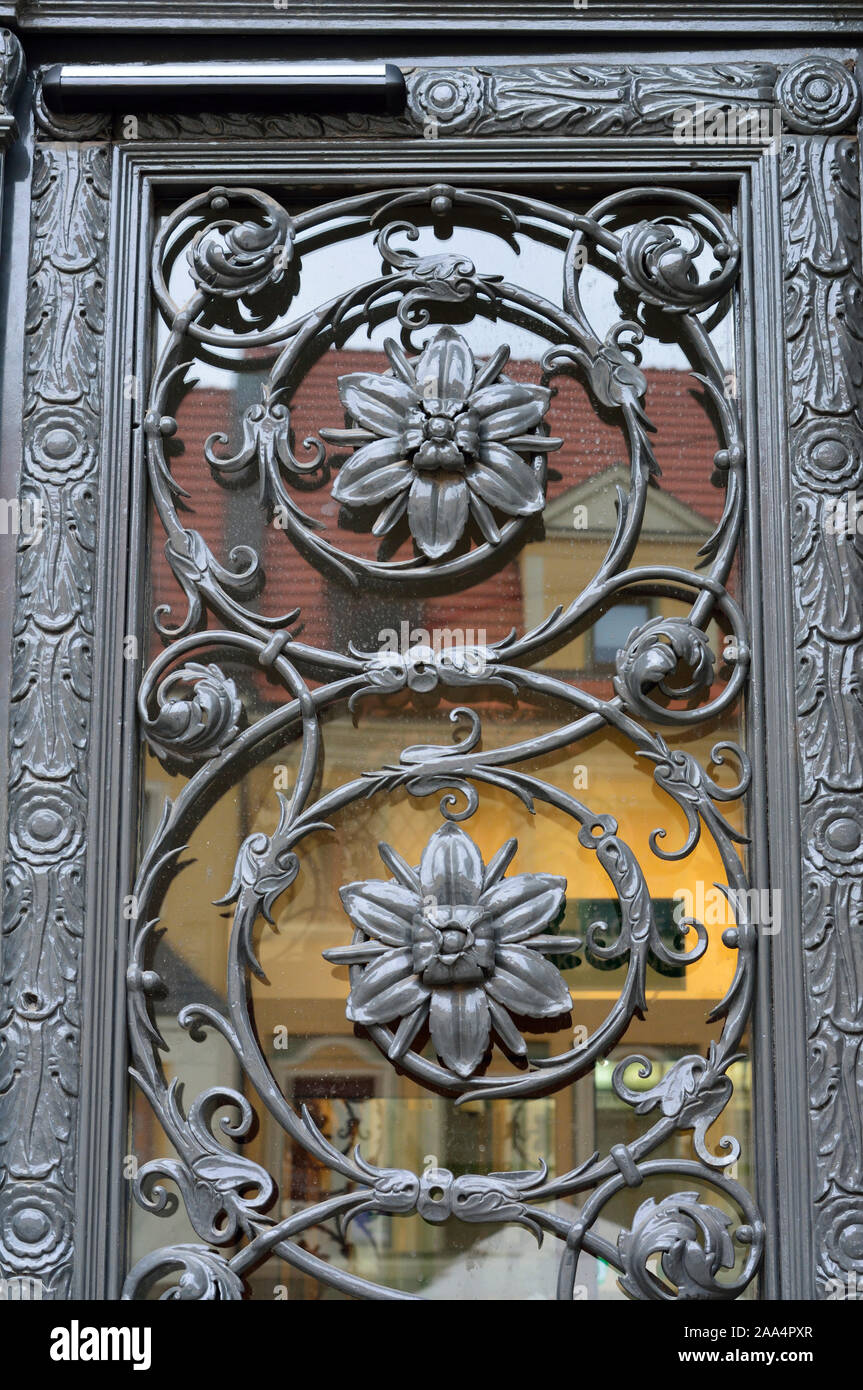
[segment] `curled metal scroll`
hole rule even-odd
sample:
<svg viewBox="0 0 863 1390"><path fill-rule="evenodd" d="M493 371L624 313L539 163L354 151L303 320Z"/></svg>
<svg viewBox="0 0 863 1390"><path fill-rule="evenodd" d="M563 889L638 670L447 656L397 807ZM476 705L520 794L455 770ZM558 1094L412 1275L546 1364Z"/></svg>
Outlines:
<svg viewBox="0 0 863 1390"><path fill-rule="evenodd" d="M732 752L741 770L737 787L721 787L698 762L644 725L702 726L730 707L747 679L749 648L744 616L726 588L742 525L744 453L736 405L724 395L723 369L699 315L731 291L741 251L728 221L704 200L682 190L624 189L582 214L515 194L439 185L365 192L292 215L268 192L220 187L190 198L163 223L152 252L153 295L167 329L151 386L144 431L153 500L166 534L166 555L188 604L179 622L163 607L154 618L167 646L141 680L140 724L155 753L190 776L164 816L140 866L127 981L133 1074L159 1117L177 1157L146 1163L135 1180L136 1199L155 1215L169 1209L176 1188L202 1244L168 1247L138 1261L122 1296L138 1299L174 1275L164 1298L243 1298L246 1278L272 1254L346 1294L382 1300L411 1297L334 1267L303 1247L303 1234L335 1217L346 1228L358 1214L516 1224L562 1241L558 1296L570 1299L582 1251L610 1263L631 1298L735 1298L759 1263L764 1231L751 1198L725 1171L740 1151L731 1135L712 1146L707 1133L726 1105L753 994L756 939L736 833L716 805L746 794L749 766L741 749L717 743L713 762ZM651 1063L637 1055L617 1065L612 1085L621 1100L654 1121L635 1142L550 1179L543 1162L532 1172L463 1174L383 1168L335 1149L306 1112L289 1105L262 1050L250 1011L249 978L262 975L253 932L303 870L303 846L353 803L398 792L440 798L441 822L415 865L393 844L379 847L386 873L341 888L352 941L324 953L351 971L347 1012L387 1056L419 1082L454 1099L543 1096L586 1075L647 1009L645 974L649 955L683 970L705 952L709 930L693 920L688 948L673 949L660 936L643 869L608 810L593 808L519 767L547 753L573 748L599 730L613 731L652 767L657 788L686 819L684 843L667 849L660 826L649 843L658 859L685 859L705 833L714 843L739 910L723 941L738 954L733 982L710 1016L723 1027L705 1056L682 1057L653 1087L631 1087L631 1067L647 1080ZM545 376L574 371L602 407L615 413L630 442L630 487L618 491L616 528L598 569L582 591L531 629L494 644L438 651L331 651L302 643L291 628L299 613L267 615L245 601L262 582L257 552L243 544L223 563L183 520L167 444L178 428L169 403L198 356L217 349L267 349L273 359L259 401L245 411L239 439L213 434L204 445L204 462L236 482L250 481L300 555L348 584L442 592L507 555L546 505L546 456L561 444L545 431L550 389L508 379L506 342L482 361L445 314L493 308L528 312L546 333ZM349 1183L340 1194L276 1221L274 1179L241 1151L254 1119L253 1102L230 1087L210 1089L184 1107L178 1084L164 1078L153 998L161 983L150 962L161 902L187 840L217 792L276 741L299 740L299 773L271 834L255 832L240 847L225 905L232 905L225 1014L204 1003L185 1005L178 1021L202 1042L213 1029L230 1045L247 1083L287 1136ZM650 438L648 382L638 363L643 323L623 319L601 338L587 320L578 288L583 247L602 255L640 306L672 316L714 407L723 441L710 463L726 481L724 511L697 569L630 565L641 532L649 483L660 471ZM325 713L411 690L475 691L488 686L571 709L570 721L539 737L483 751L480 716L468 703L451 713L461 732L455 743L404 748L398 760L315 797ZM519 848L511 839L485 864L466 827L486 787L559 812L605 872L621 910L617 931L594 922L582 941L557 933L567 883L555 873L508 873ZM428 330L419 353L387 341L388 369L339 378L344 426L325 426L298 451L291 426L290 389L308 356L323 351L346 321L390 314L405 331ZM539 219L566 239L560 304L485 272L464 254L415 254L421 220L448 226L479 211L505 237ZM602 699L530 665L627 590L671 596L689 605L687 615L652 620L632 633L618 656L613 698ZM586 944L598 960L625 964L624 981L607 1017L587 1040L561 1055L528 1061L525 1031L568 1013L569 993L553 960ZM382 274L291 319L304 237L349 220L375 231ZM374 535L406 527L414 550L409 560L362 559L302 511L303 493L320 487L348 509L376 508ZM591 1228L616 1191L672 1174L687 1185L674 1197L646 1198L614 1247ZM236 676L227 677L217 653L262 665L284 690L283 703L248 724ZM733 638L730 676L718 692L708 626L718 620ZM692 1132L695 1160L649 1158L676 1131ZM184 252L193 292L184 304L172 298L170 266ZM522 1068L495 1071L492 1042ZM334 479L328 444L348 452ZM639 206L648 200L669 212L646 220ZM593 1193L563 1216L558 1200ZM701 270L705 245L713 252L713 271Z"/></svg>

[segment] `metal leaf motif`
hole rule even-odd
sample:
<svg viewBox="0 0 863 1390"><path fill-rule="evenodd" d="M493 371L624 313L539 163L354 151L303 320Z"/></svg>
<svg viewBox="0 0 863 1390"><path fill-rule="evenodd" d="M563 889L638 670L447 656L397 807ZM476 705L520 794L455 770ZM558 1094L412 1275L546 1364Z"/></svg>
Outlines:
<svg viewBox="0 0 863 1390"><path fill-rule="evenodd" d="M141 1297L149 1285L169 1274L180 1274L177 1283L163 1292L159 1299L171 1301L233 1301L243 1297L243 1282L230 1268L226 1258L204 1246L176 1245L156 1252L141 1259L128 1275L121 1296L124 1301Z"/></svg>
<svg viewBox="0 0 863 1390"><path fill-rule="evenodd" d="M679 699L691 696L710 686L714 673L714 657L706 634L687 620L664 616L652 620L631 632L623 649L618 652L614 686L617 693L628 706L652 718L663 718L662 709L653 698L646 695L647 691L657 691L670 698ZM689 667L690 673L686 686L674 686L668 680L681 667Z"/></svg>
<svg viewBox="0 0 863 1390"><path fill-rule="evenodd" d="M668 218L663 221L641 222L626 232L618 256L624 275L624 284L638 293L645 302L675 313L683 313L697 307L705 307L721 298L735 277L739 258L739 247L734 237L714 248L721 267L702 282L695 263L703 248L703 238L692 225L675 218Z"/></svg>
<svg viewBox="0 0 863 1390"><path fill-rule="evenodd" d="M723 1287L716 1279L721 1270L733 1268L736 1259L729 1229L731 1218L716 1208L700 1202L698 1192L683 1192L657 1202L650 1198L638 1208L630 1231L621 1233L618 1243L625 1271L619 1282L622 1289L636 1299L671 1299L700 1300L723 1295ZM661 1268L674 1287L669 1289L651 1273L647 1262L656 1252L661 1252Z"/></svg>
<svg viewBox="0 0 863 1390"><path fill-rule="evenodd" d="M293 451L290 430L290 413L288 407L277 399L269 398L264 402L253 405L244 413L242 421L243 438L241 446L235 455L225 458L215 454L214 445L228 443L227 435L215 432L205 441L204 456L217 472L229 477L241 474L250 464L257 463L259 472L259 498L274 503L282 502L283 494L276 481L280 467L298 477L313 472L319 467L324 451L319 442L309 460L298 460ZM306 440L306 445L312 448L312 441Z"/></svg>
<svg viewBox="0 0 863 1390"><path fill-rule="evenodd" d="M41 524L28 545L19 545L13 634L6 842L2 912L3 1047L0 1056L0 1276L37 1276L47 1297L68 1298L75 1250L75 1190L80 1186L78 1136L81 1058L80 988L85 887L89 861L86 805L95 783L90 671L96 643L97 519L104 454L101 421L111 162L105 145L70 143L34 150L23 382L20 495L41 503ZM12 127L11 110L21 59L19 42L5 30L0 42L0 79L7 111L0 123ZM11 602L13 554L10 550L9 594Z"/></svg>
<svg viewBox="0 0 863 1390"><path fill-rule="evenodd" d="M227 298L237 298L253 294L281 278L290 261L294 234L292 221L278 203L262 194L254 192L251 199L261 208L263 215L261 224L228 216L213 219L197 234L187 254L193 279L210 293ZM216 188L208 199L211 210L218 213L229 207L227 190Z"/></svg>
<svg viewBox="0 0 863 1390"><path fill-rule="evenodd" d="M189 663L170 674L161 684L157 693L158 715L145 723L145 731L152 748L161 756L177 756L183 758L211 757L223 751L237 735L242 709L235 685L216 664ZM181 698L175 693L178 685L192 688L191 698Z"/></svg>
<svg viewBox="0 0 863 1390"><path fill-rule="evenodd" d="M644 1056L628 1057L615 1068L612 1081L615 1092L633 1108L636 1114L645 1114L659 1106L663 1115L674 1117L679 1128L694 1130L694 1149L702 1161L716 1168L731 1165L739 1157L740 1147L737 1141L724 1135L719 1147L724 1151L721 1156L715 1156L706 1148L706 1136L710 1127L728 1103L733 1091L731 1080L726 1074L727 1067L739 1058L730 1058L717 1062L715 1043L711 1043L707 1058L697 1055L680 1058L657 1084L646 1091L631 1090L624 1083L624 1074L631 1065L639 1063L639 1074L643 1080L651 1074L652 1066Z"/></svg>

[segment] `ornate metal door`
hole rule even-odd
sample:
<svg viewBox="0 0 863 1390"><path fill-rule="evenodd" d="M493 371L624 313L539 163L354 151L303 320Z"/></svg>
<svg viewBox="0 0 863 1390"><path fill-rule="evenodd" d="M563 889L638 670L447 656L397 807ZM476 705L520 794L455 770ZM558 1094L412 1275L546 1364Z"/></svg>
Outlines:
<svg viewBox="0 0 863 1390"><path fill-rule="evenodd" d="M23 481L44 522L19 551L11 715L5 959L4 1268L94 1297L616 1297L651 1300L810 1297L860 1264L848 1225L860 1182L854 915L859 901L858 536L836 521L860 474L859 210L856 79L833 56L773 65L552 64L408 68L401 115L57 115L36 95ZM724 121L723 141L697 135L705 110Z"/></svg>

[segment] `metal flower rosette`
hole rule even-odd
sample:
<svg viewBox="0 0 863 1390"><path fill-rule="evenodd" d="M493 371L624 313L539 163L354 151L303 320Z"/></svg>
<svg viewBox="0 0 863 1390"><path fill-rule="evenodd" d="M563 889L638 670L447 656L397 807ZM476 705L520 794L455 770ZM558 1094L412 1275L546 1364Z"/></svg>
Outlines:
<svg viewBox="0 0 863 1390"><path fill-rule="evenodd" d="M151 382L144 428L152 500L166 536L165 555L189 605L179 622L162 609L154 617L165 648L145 672L137 699L142 729L156 755L189 774L140 862L127 977L132 1068L177 1156L145 1163L134 1181L136 1200L155 1214L166 1208L168 1179L178 1188L199 1241L146 1254L127 1275L125 1298L242 1299L248 1277L273 1255L344 1294L371 1299L414 1298L322 1259L303 1237L326 1222L347 1225L361 1213L440 1222L515 1223L559 1242L558 1298L573 1299L580 1259L605 1260L628 1296L648 1300L736 1298L751 1281L762 1255L764 1229L752 1196L727 1170L740 1153L735 1138L707 1139L728 1100L753 995L756 945L737 833L719 809L748 791L748 760L735 744L716 744L712 762L736 761L737 786L720 785L690 753L669 747L656 728L706 726L734 704L746 684L750 654L744 616L727 587L743 521L744 451L736 407L704 320L734 290L741 250L728 220L703 199L683 190L623 190L582 213L514 193L438 185L362 193L292 215L266 191L221 187L191 198L163 221L152 252L153 297L166 327ZM705 1055L682 1056L652 1087L626 1084L631 1066L651 1077L645 1057L626 1057L614 1070L615 1094L647 1121L638 1139L553 1176L539 1155L535 1171L461 1173L375 1166L374 1155L338 1151L306 1110L289 1104L259 1040L251 1003L251 977L262 976L253 935L302 872L305 841L333 834L332 819L359 802L398 794L440 798L441 821L415 864L396 843L369 847L368 875L340 889L354 939L323 954L348 970L347 1015L397 1068L450 1103L546 1096L590 1074L646 1009L648 959L685 970L706 952L708 928L693 920L689 948L673 948L661 932L642 866L607 809L589 805L521 768L541 753L573 749L603 730L625 740L687 827L683 845L663 849L664 828L653 831L649 849L660 859L685 860L704 834L715 846L740 911L722 939L737 955L732 984L710 1015L723 1026ZM547 336L542 379L573 373L626 431L630 486L618 489L616 527L592 580L535 627L473 651L332 651L303 642L293 613L267 617L249 599L262 582L260 556L244 544L224 564L183 520L182 491L171 472L172 395L210 349L268 350L272 363L259 400L245 411L240 441L212 435L203 448L209 468L256 488L262 510L281 519L287 563L312 564L350 588L435 594L477 581L542 525L550 457L561 445L545 425L552 387L511 380L508 344L477 357L459 327L480 311L495 325L525 311ZM272 832L251 834L239 848L231 886L225 1008L187 1003L178 1020L204 1046L214 1031L231 1047L248 1093L216 1086L188 1100L164 1072L154 1004L161 983L151 961L162 901L190 835L218 792L280 741L298 743L298 773L291 794L279 794ZM592 330L579 293L582 268L600 253L625 295L684 339L723 437L708 466L724 478L724 512L695 569L632 565L657 464L652 445L647 378L638 365L642 323L623 319L601 338ZM513 796L530 812L541 802L567 818L582 849L595 857L620 908L620 932L609 945L585 933L595 956L622 967L620 994L586 1040L552 1056L529 1056L524 1022L565 1018L572 1002L557 959L586 945L556 931L568 884L559 874L513 871L519 845L510 838L485 862L469 830L485 787ZM404 748L398 761L318 794L327 713L430 688L457 695L455 741ZM310 350L331 344L351 318L395 321L383 370L352 372L337 380L345 426L323 428L296 452L290 394ZM602 699L536 665L625 591L669 596L688 608L686 616L654 618L631 634L618 658L611 699ZM381 273L294 318L260 310L262 293L287 307L302 281L302 248L310 238L346 218L375 232ZM487 273L458 251L458 222L480 214L501 238L551 231L566 240L560 303ZM260 1104L288 1138L343 1180L337 1194L275 1217L276 1180L242 1152ZM570 711L557 731L487 751L470 693L491 687ZM251 723L237 685L212 658L218 651L262 668L284 689L283 703ZM374 559L302 511L307 489L325 488L354 525L381 539ZM645 1199L615 1244L595 1228L616 1193L654 1178L677 1185L674 1195ZM415 254L420 224L454 228L455 253ZM733 636L734 658L718 683L707 628L717 621ZM184 247L191 295L175 303L168 268ZM679 1131L691 1134L691 1158L651 1157ZM401 529L411 557L387 558L386 539ZM685 706L673 678L691 672ZM516 1066L496 1071L493 1044ZM643 220L640 203L670 210ZM337 471L329 466L328 446L344 456Z"/></svg>

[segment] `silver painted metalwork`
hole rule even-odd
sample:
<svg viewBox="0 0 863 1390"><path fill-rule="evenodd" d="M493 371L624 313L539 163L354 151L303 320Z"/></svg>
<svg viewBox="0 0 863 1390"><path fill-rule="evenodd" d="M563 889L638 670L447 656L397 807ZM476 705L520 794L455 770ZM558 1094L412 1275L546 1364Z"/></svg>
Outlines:
<svg viewBox="0 0 863 1390"><path fill-rule="evenodd" d="M188 602L185 616L154 615L167 646L141 681L138 713L156 754L188 764L192 773L145 853L134 893L140 915L129 946L129 1022L134 1075L156 1111L178 1157L145 1164L135 1184L137 1199L154 1213L166 1208L165 1177L177 1184L203 1247L175 1246L144 1258L129 1275L123 1297L142 1297L162 1275L179 1273L169 1297L242 1297L244 1277L272 1252L333 1287L372 1300L407 1296L328 1265L297 1244L297 1236L321 1221L371 1211L430 1220L513 1221L562 1241L558 1297L570 1298L581 1251L608 1260L633 1298L729 1298L746 1287L761 1258L765 1230L750 1195L724 1172L740 1151L729 1135L712 1151L705 1135L726 1104L753 993L756 939L735 832L716 807L746 794L750 775L746 755L732 744L714 746L714 764L731 754L741 769L736 786L721 788L687 751L674 750L640 721L697 724L727 710L745 684L750 656L744 614L725 588L742 524L744 451L736 404L723 393L723 370L698 314L729 294L737 274L741 249L730 223L705 200L681 189L632 188L608 196L584 215L513 192L436 185L362 193L291 216L268 192L222 187L192 197L164 222L152 251L153 294L168 330L153 377L144 425L152 495L167 538L165 553ZM248 978L260 973L252 931L302 871L302 842L329 830L332 817L355 802L404 788L413 797L439 796L443 822L415 868L391 845L380 850L393 879L355 882L341 891L355 941L324 954L351 967L348 1013L415 1080L453 1097L538 1096L584 1077L645 1009L648 954L684 969L707 949L708 929L693 921L690 949L671 949L660 937L642 867L613 818L518 767L542 753L567 748L600 729L614 730L653 766L656 786L687 819L684 844L667 850L654 830L650 851L660 859L685 859L706 832L717 848L739 911L722 940L738 954L734 981L711 1015L724 1025L706 1057L684 1057L655 1087L633 1091L625 1082L632 1065L647 1079L652 1064L630 1056L614 1072L616 1094L655 1121L637 1141L550 1180L547 1172L461 1175L379 1168L334 1150L309 1117L289 1106L262 1051L249 1011ZM255 474L259 496L306 558L349 584L388 588L408 578L424 592L486 571L544 507L545 454L558 443L539 432L549 393L503 379L507 344L481 363L452 326L442 323L413 362L391 341L389 373L342 377L340 395L352 425L304 441L305 459L293 452L287 387L302 349L319 342L349 313L385 309L406 327L425 327L454 301L468 309L488 300L529 312L548 338L545 373L576 372L624 424L630 443L630 487L619 495L617 528L596 574L582 591L532 629L487 646L447 652L331 651L303 644L289 628L297 614L263 616L242 601L259 575L259 557L249 545L235 550L228 569L181 519L166 444L178 427L167 406L174 384L208 345L279 348L258 404L246 411L240 448L226 457L224 435L206 442L213 467ZM239 1152L227 1156L210 1129L215 1110L228 1105L236 1115L226 1131L241 1142L254 1122L252 1102L232 1088L212 1088L182 1109L176 1084L165 1081L151 997L160 981L149 960L160 896L207 798L274 736L301 740L299 775L272 834L252 833L240 848L226 904L233 904L225 1016L206 1004L186 1004L178 1020L199 1037L215 1029L231 1047L247 1081L286 1134L351 1183L348 1191L278 1222L269 1219L274 1180ZM578 294L582 247L598 247L614 260L624 286L679 325L716 409L723 440L713 462L726 482L726 507L698 570L631 565L656 464L649 436L647 379L638 367L639 323L621 320L602 340L591 327ZM551 1019L569 1010L569 995L552 958L579 943L543 930L561 910L565 881L552 874L505 874L518 846L510 840L486 867L465 829L486 785L503 789L529 807L543 801L572 819L581 845L594 853L620 903L620 933L588 928L588 943L599 958L627 963L619 997L587 1042L512 1074L487 1069L491 1032L512 1056L524 1058L525 1042L512 1014ZM409 689L489 686L570 707L571 721L543 736L483 752L481 716L467 705L453 711L459 741L404 749L399 760L314 798L325 711ZM383 273L297 318L236 329L218 307L281 281L304 234L348 213L377 230ZM419 257L394 246L394 236L478 206L507 234L529 213L569 236L560 304L486 274L459 254ZM628 587L685 599L689 615L640 628L620 652L614 697L605 701L530 664ZM379 534L406 517L417 553L405 562L357 558L340 543L338 524L325 533L311 527L290 489L298 478L348 504L387 503ZM205 654L218 648L253 658L285 686L285 704L244 728L236 685ZM615 1248L590 1228L621 1185L637 1185L655 1173L676 1174L689 1185L675 1198L643 1205ZM719 616L735 636L733 673L717 694L705 631ZM173 301L163 266L184 241L195 291L185 304ZM659 705L655 693L684 664L693 667L684 709ZM677 1130L693 1132L695 1160L652 1160L649 1154ZM326 443L356 448L332 483ZM429 520L428 488L416 483L459 489ZM593 1191L568 1218L540 1204ZM426 1023L439 1060L431 1060L412 1046ZM739 1212L737 1224L701 1196L707 1187ZM668 215L638 216L647 200L668 206ZM714 254L713 274L698 269L705 245ZM479 499L476 532L466 529L466 511ZM728 1281L737 1246L745 1252L737 1277ZM661 1279L646 1262L663 1251ZM219 1250L240 1237L246 1242L232 1256ZM223 626L202 630L209 611Z"/></svg>
<svg viewBox="0 0 863 1390"><path fill-rule="evenodd" d="M345 105L335 85L327 101L297 103L304 109L285 110L286 101L265 95L261 101L275 110L226 112L224 91L211 97L212 110L191 109L177 78L181 65L161 93L140 80L121 104L135 109L136 138L163 140L224 137L256 139L370 135L438 139L464 134L494 136L529 134L538 140L563 136L673 136L681 112L703 109L724 116L742 112L757 115L770 143L779 128L805 134L833 133L850 128L859 108L857 80L844 64L832 57L812 55L784 67L768 62L726 62L719 65L593 62L504 65L389 68L387 115L329 109ZM57 66L37 71L35 107L39 128L48 136L82 139L105 130L111 119L105 112L118 98L94 91L89 112L81 92L74 103L79 114L61 115L57 102ZM250 80L254 69L265 88L267 63L248 64ZM115 135L126 140L121 110ZM52 89L46 102L45 80Z"/></svg>
<svg viewBox="0 0 863 1390"><path fill-rule="evenodd" d="M545 506L540 459L532 470L521 455L538 455L559 448L563 441L532 432L541 422L550 401L550 389L515 383L500 374L509 351L506 346L480 368L463 336L445 324L412 363L392 338L384 346L393 368L387 375L356 373L339 378L339 395L359 429L320 431L327 442L357 446L354 455L338 474L332 498L352 506L387 503L372 527L374 535L387 535L406 513L410 530L422 554L435 561L459 544L471 515L490 546L499 545L502 536L492 511L528 517ZM428 275L435 280L435 298L443 298L439 284L449 281L454 270L459 277L453 298L468 299L475 273L472 263L453 257L427 257L428 266L405 254L400 260L411 286L399 309L399 320L409 325L412 305L426 296L422 288L418 295L415 281Z"/></svg>
<svg viewBox="0 0 863 1390"><path fill-rule="evenodd" d="M40 149L35 158L33 193L34 234L30 250L31 330L27 343L22 496L38 504L43 521L33 539L20 538L18 557L19 600L15 612L9 754L8 837L4 858L2 1011L3 1047L0 1063L0 1268L4 1277L38 1277L46 1298L69 1296L76 1185L81 1019L78 971L82 948L82 918L88 866L88 798L91 768L90 730L94 636L93 594L96 566L96 498L100 473L99 418L103 351L109 160L104 146Z"/></svg>
<svg viewBox="0 0 863 1390"><path fill-rule="evenodd" d="M796 692L795 711L799 758L794 774L798 777L803 836L802 953L808 982L806 1020L809 1066L808 1110L813 1139L811 1206L818 1297L836 1297L836 1289L852 1290L863 1274L863 1251L855 1237L863 1187L863 1137L859 1041L863 1014L859 981L860 910L863 899L863 829L861 823L863 709L859 698L863 635L863 539L859 500L863 477L863 441L859 386L863 364L859 150L856 140L830 137L806 140L790 137L784 141L782 171L785 290L790 311L785 324L790 375L789 436Z"/></svg>
<svg viewBox="0 0 863 1390"><path fill-rule="evenodd" d="M347 1018L366 1026L400 1020L386 1053L392 1062L402 1059L426 1023L441 1062L463 1079L476 1073L490 1046L492 1029L507 1052L523 1058L528 1049L511 1015L552 1018L570 1013L571 995L559 973L542 956L579 950L580 939L542 932L544 926L559 916L565 903L566 880L551 875L525 874L502 878L518 846L510 839L486 868L475 844L458 825L447 821L429 840L420 864L414 869L388 844L378 847L395 880L354 883L341 888L342 902L358 933L354 945L324 951L326 960L352 967L352 990L347 1003Z"/></svg>
<svg viewBox="0 0 863 1390"><path fill-rule="evenodd" d="M430 177L473 177L487 187L491 168L523 173L526 149L556 182L568 177L576 153L582 168L653 183L656 158L674 175L678 152L668 142L674 108L694 102L781 110L784 125L806 138L785 141L786 345L778 345L775 261L784 238L770 229L778 201L769 153L705 149L698 157L704 179L751 180L752 201L741 185L741 226L752 232L757 274L741 298L754 338L744 380L759 382L758 410L747 393L748 436L760 446L759 479L749 470L750 541L765 547L748 582L747 607L763 632L768 671L762 766L755 765L752 807L760 880L778 882L793 922L800 903L799 800L804 809L806 963L809 971L810 1114L802 1103L807 1024L802 959L793 929L771 942L771 969L761 973L761 1088L775 1065L775 1110L762 1089L758 1113L761 1191L783 1237L764 1295L809 1296L817 1254L822 1283L860 1268L848 1231L859 1194L860 1102L855 1077L855 931L860 865L848 828L859 785L861 734L853 675L860 642L854 615L859 576L855 548L807 526L856 474L855 365L859 340L859 205L853 143L823 137L853 126L857 89L845 66L815 53L785 71L770 64L525 64L518 68L441 66L409 74L411 92L437 72L439 88L404 119L318 113L141 115L139 152L116 126L119 180L111 234L121 251L109 264L104 241L91 259L88 236L108 229L101 154L77 144L111 129L102 115L52 120L36 98L36 120L48 139L73 142L37 155L30 279L37 319L28 338L27 401L62 407L93 450L101 443L99 290L107 275L129 322L124 233L146 216L146 205L122 183L131 167L149 191L205 168L207 181L256 182L259 168L274 169L279 140L294 142L278 157L316 183L323 164L366 189L378 160L391 178L393 155ZM58 857L39 866L40 898L7 894L5 927L23 961L29 943L43 941L42 981L54 970L72 1026L62 1053L55 1048L57 1011L15 1012L28 980L12 964L3 985L5 1033L19 1039L2 1103L3 1132L17 1143L13 1178L0 1191L4 1270L43 1273L58 1291L66 1287L74 1244L78 1280L104 1297L119 1288L103 1270L115 1260L117 1122L105 1119L102 1096L119 1095L110 954L104 930L128 884L115 867L128 851L118 815L98 816L131 782L126 736L105 663L91 706L88 681L90 641L67 642L62 664L71 680L53 683L35 669L13 688L13 725L43 699L51 720L76 730L79 773L68 773L65 738L40 755L48 792L90 776L87 877ZM16 622L43 622L50 594L62 594L68 627L48 630L52 643L72 631L86 635L92 590L96 634L123 633L113 609L127 544L113 523L126 513L114 475L88 470L82 491L74 457L67 477L40 442L33 460L56 480L34 591L29 556L17 573ZM246 737L227 678L222 683L191 637L186 674L201 668L200 694L168 664L164 718L153 683L146 719L160 722L155 741L177 729L171 759L201 768L210 713L225 736L224 754ZM370 686L469 685L471 664L492 654L367 653L365 676ZM663 647L687 640L667 632L654 649L647 639L618 674L632 714L655 722L655 673L665 677ZM94 4L37 2L20 8L25 22L94 24ZM13 877L31 870L25 820L9 818L6 864ZM91 536L92 502L100 514L99 556L83 570L67 563L75 533ZM202 1246L187 1290L219 1288L219 1260ZM165 6L116 6L117 22L149 25ZM117 445L121 375L107 375L109 433ZM18 1083L40 1055L49 1085L36 1099ZM796 717L791 683L772 679L792 666L792 603L799 651ZM783 517L792 509L785 475L793 476L796 537L793 568ZM210 24L237 9L208 0L200 16ZM2 51L5 78L21 70L15 41ZM70 377L59 346L68 327L74 347ZM254 658L255 640L234 631L234 647ZM572 140L603 130L603 148ZM69 1196L75 1171L79 1190L77 1223ZM459 77L454 96L439 85L443 74ZM12 777L23 756L13 732ZM70 589L64 577L75 571L87 583ZM788 425L793 443L790 469L784 466ZM788 410L778 404L787 366ZM270 409L275 453L279 404ZM76 942L86 949L82 984ZM30 444L26 440L25 479L31 476ZM83 1013L83 1063L76 1030ZM209 151L221 136L218 165ZM815 1222L805 1218L814 1192ZM39 814L35 798L20 808Z"/></svg>
<svg viewBox="0 0 863 1390"><path fill-rule="evenodd" d="M619 33L652 33L657 46L686 34L695 44L712 34L714 42L739 42L742 36L807 36L809 42L847 42L859 31L861 19L860 0L840 0L828 7L785 0L766 6L747 0L731 0L720 13L708 0L695 0L681 11L679 0L592 0L588 6L575 8L570 0L541 0L527 12L518 0L499 0L492 6L481 0L449 0L444 8L430 0L378 0L374 18L386 32L440 35L444 46L447 34L510 32L517 42L522 33L553 35L558 45L588 33L594 43ZM199 0L179 6L172 0L142 0L133 10L121 0L4 0L0 12L5 20L16 19L25 33L50 31L118 34L154 31L164 38L180 32L234 35L245 30L260 35L366 33L369 16L347 0L295 0L285 9L275 7L270 0Z"/></svg>

